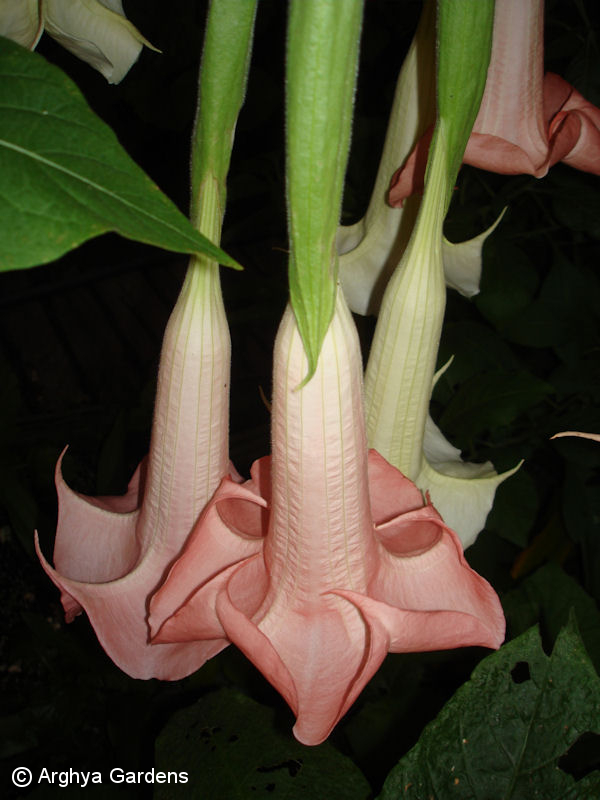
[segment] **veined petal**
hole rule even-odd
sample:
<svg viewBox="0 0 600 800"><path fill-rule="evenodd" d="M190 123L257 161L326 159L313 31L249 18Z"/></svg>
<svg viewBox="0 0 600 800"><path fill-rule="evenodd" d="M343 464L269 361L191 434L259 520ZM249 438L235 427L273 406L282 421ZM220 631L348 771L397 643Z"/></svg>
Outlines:
<svg viewBox="0 0 600 800"><path fill-rule="evenodd" d="M563 161L573 168L600 175L600 110L590 102L558 75L547 73L544 78L544 94L545 104L554 107L559 99L566 95L550 121L549 136L551 144Z"/></svg>
<svg viewBox="0 0 600 800"><path fill-rule="evenodd" d="M36 552L45 571L60 591L66 617L69 622L84 609L102 646L116 663L132 677L147 679L152 677L173 680L184 677L222 649L227 642L195 642L182 645L172 644L162 648L152 647L148 642L146 598L160 581L165 565L160 552L154 551L141 552L136 530L139 518L139 509L117 512L109 509L115 505L129 505L138 490L135 475L125 498L90 498L72 491L64 482L60 469L62 455L56 469L56 484L59 502L59 515L54 556L56 569L48 563L41 552L37 535L35 539Z"/></svg>
<svg viewBox="0 0 600 800"><path fill-rule="evenodd" d="M29 49L34 49L43 33L43 24L40 18L38 0L0 0L0 35L8 38Z"/></svg>
<svg viewBox="0 0 600 800"><path fill-rule="evenodd" d="M45 30L67 49L102 73L109 83L119 83L139 57L143 44L156 51L156 49L125 17L121 3L96 0L45 0L44 11Z"/></svg>
<svg viewBox="0 0 600 800"><path fill-rule="evenodd" d="M306 358L293 313L288 307L277 335L274 360L273 423L273 457L255 463L251 480L244 487L225 480L213 498L183 552L150 605L165 603L176 609L157 631L156 642L203 638L215 642L220 635L238 646L283 696L298 718L293 733L305 744L318 744L329 734L380 665L389 649L404 651L476 644L497 647L505 631L500 603L489 584L473 572L464 559L460 543L429 502L425 504L418 488L373 450L367 456L362 406L360 353L356 333L340 292L312 380L300 386L306 370ZM272 481L269 503L264 503L270 469Z"/></svg>
<svg viewBox="0 0 600 800"><path fill-rule="evenodd" d="M245 485L239 485L226 476L198 521L181 554L170 570L164 584L150 601L149 624L153 641L182 641L209 636L207 631L212 631L212 637L224 636L214 612L214 597L228 577L226 573L229 568L262 551L263 538L267 531L268 518L265 512L266 501L257 494L252 481ZM261 469L254 466L255 474Z"/></svg>
<svg viewBox="0 0 600 800"><path fill-rule="evenodd" d="M401 609L366 596L347 591L340 591L336 593L346 598L359 608L370 625L374 628L376 621L385 630L389 652L403 653L414 652L423 652L467 646L500 647L505 636L494 636L482 620L468 613L453 611L417 611Z"/></svg>

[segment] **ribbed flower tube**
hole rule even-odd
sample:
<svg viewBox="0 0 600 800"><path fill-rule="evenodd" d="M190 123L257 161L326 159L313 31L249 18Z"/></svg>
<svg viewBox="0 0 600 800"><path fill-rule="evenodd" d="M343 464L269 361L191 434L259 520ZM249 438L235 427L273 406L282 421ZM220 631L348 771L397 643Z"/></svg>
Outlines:
<svg viewBox="0 0 600 800"><path fill-rule="evenodd" d="M149 596L157 589L171 562L179 553L202 510L228 470L228 433L230 338L221 297L218 266L204 258L192 259L179 297L165 332L160 362L150 450L131 481L127 494L121 497L87 497L71 490L63 480L59 460L56 475L59 509L53 569L43 557L36 538L36 548L45 571L60 590L68 622L84 609L103 647L116 664L134 678L178 679L193 672L227 643L201 643L150 645L147 621ZM221 216L216 192L203 203L203 227L211 236L219 233Z"/></svg>
<svg viewBox="0 0 600 800"><path fill-rule="evenodd" d="M269 531L264 558L273 582L268 604L275 602L278 595L285 594L288 605L322 603L321 594L328 586L343 586L365 592L372 569L373 547L362 534L371 523L367 476L367 450L363 411L361 362L356 330L342 296L338 293L336 312L326 338L316 374L303 389L298 389L306 372L302 344L292 311L288 309L282 321L275 347L274 376L272 407L272 473L273 491ZM339 600L333 597L326 601L336 607Z"/></svg>
<svg viewBox="0 0 600 800"><path fill-rule="evenodd" d="M423 441L445 307L445 284L442 256L442 230L445 213L446 179L443 147L437 147L430 168L430 178L411 240L385 291L365 375L366 417L369 444L413 481L422 469Z"/></svg>
<svg viewBox="0 0 600 800"><path fill-rule="evenodd" d="M334 315L325 337L314 375L304 383L307 359L292 309L285 312L275 344L273 403L273 455L254 462L251 480L241 486L226 477L203 513L185 547L151 604L150 624L154 643L197 641L235 643L285 698L297 717L294 735L307 745L322 742L358 696L389 651L406 652L472 645L499 647L505 631L500 602L490 586L466 565L458 539L412 483L374 451L367 451L363 415L360 350L355 329L339 290Z"/></svg>

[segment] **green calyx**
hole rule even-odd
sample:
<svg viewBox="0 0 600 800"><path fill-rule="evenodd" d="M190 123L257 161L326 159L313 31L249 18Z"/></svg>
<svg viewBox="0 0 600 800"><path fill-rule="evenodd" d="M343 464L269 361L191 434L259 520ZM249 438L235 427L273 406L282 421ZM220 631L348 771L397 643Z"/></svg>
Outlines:
<svg viewBox="0 0 600 800"><path fill-rule="evenodd" d="M287 61L286 141L287 147L287 194L290 246L289 274L290 298L309 363L308 380L314 372L323 340L334 311L338 265L335 245L350 138L352 112L363 4L362 0L338 0L324 3L319 0L292 0L289 14Z"/></svg>

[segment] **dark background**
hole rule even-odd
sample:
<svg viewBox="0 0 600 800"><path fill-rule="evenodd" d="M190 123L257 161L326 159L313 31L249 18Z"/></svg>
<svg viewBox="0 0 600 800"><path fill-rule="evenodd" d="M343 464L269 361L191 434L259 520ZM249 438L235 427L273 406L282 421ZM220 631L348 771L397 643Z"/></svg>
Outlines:
<svg viewBox="0 0 600 800"><path fill-rule="evenodd" d="M33 555L32 530L38 528L44 553L51 554L56 511L52 469L63 446L71 445L63 469L71 487L89 494L119 494L147 448L161 335L185 272L186 258L107 235L88 243L54 264L0 276L0 678L2 689L0 753L6 766L94 769L151 767L154 762L154 739L173 712L220 686L234 687L277 710L282 731L290 731L292 719L280 698L233 647L188 679L171 684L133 681L112 665L97 643L84 615L66 627L57 593ZM543 181L526 176L508 178L463 168L447 222L447 235L455 241L480 232L508 205L508 215L486 248L481 296L470 302L450 291L440 362L456 357L434 394L433 413L449 437L470 460L492 459L500 471L526 458L520 474L502 487L487 529L467 556L505 599L549 561L598 602L600 598L598 470L600 447L585 441L548 442L550 435L564 429L600 431L599 309L600 199L598 179L558 164ZM269 397L272 343L286 299L286 220L284 196L283 103L286 4L277 0L259 0L256 35L246 103L237 128L222 245L245 267L244 273L221 272L232 336L231 457L241 473L269 450L269 415L259 391ZM183 211L187 211L189 147L206 2L131 0L124 5L128 16L163 54L146 50L120 86L112 86L45 36L37 50L69 73L99 116L112 126L126 150ZM359 765L377 793L386 774L486 652L472 649L440 654L391 656L330 740ZM420 1L367 0L352 146L342 221L352 223L365 211L377 165L396 77L417 22ZM599 9L595 1L547 3L546 63L600 106ZM508 611L509 637L539 620L548 641L554 626L542 601L535 612ZM366 349L373 320L357 320ZM30 796L53 796L54 790L33 788ZM122 794L146 796L148 789L128 788ZM489 392L489 386L513 389L510 400L503 391Z"/></svg>

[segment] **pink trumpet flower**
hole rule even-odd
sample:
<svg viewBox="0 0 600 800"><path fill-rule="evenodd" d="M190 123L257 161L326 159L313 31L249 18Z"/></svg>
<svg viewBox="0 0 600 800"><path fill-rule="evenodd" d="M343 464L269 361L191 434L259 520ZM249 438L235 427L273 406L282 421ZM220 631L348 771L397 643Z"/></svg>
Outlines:
<svg viewBox="0 0 600 800"><path fill-rule="evenodd" d="M292 310L287 308L275 344L272 416L273 455L254 462L250 480L242 486L225 477L158 593L150 601L150 623L154 642L230 641L236 644L283 696L297 716L294 734L302 743L314 745L325 739L377 670L388 652L414 652L473 645L499 648L504 636L504 620L499 601L491 586L467 565L458 539L415 485L374 451L367 452L362 395L362 369L356 330L339 291L336 311L325 338L315 374L306 385L307 361Z"/></svg>
<svg viewBox="0 0 600 800"><path fill-rule="evenodd" d="M600 175L600 110L587 100L560 76L543 72L543 0L503 0L496 3L492 52L484 96L466 150L463 162L479 168L503 174L530 174L539 178L545 176L552 165L562 161L577 169ZM405 163L392 178L389 200L392 206L401 206L405 198L422 189L428 148L432 133L431 128L417 145Z"/></svg>
<svg viewBox="0 0 600 800"><path fill-rule="evenodd" d="M135 472L126 494L119 497L87 497L71 490L62 478L60 458L55 472L59 511L54 557L55 569L44 559L36 536L36 551L47 574L59 589L68 622L84 609L105 651L120 668L135 678L179 679L198 669L206 660L224 647L224 642L197 641L184 644L151 645L148 640L147 602L178 554L202 510L228 470L228 427L230 340L220 293L218 265L193 258L179 298L167 326L162 348L150 452Z"/></svg>

